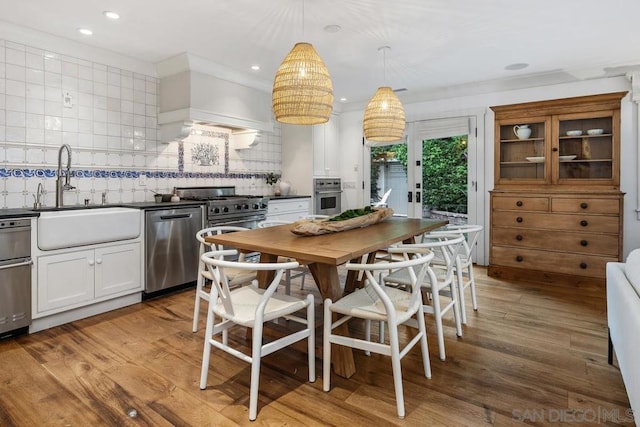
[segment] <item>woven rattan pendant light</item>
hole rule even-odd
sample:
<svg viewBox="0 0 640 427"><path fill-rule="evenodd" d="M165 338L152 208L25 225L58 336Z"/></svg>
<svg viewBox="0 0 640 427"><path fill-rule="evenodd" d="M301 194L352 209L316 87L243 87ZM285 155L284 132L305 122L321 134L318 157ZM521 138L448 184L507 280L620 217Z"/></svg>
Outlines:
<svg viewBox="0 0 640 427"><path fill-rule="evenodd" d="M402 103L390 87L386 86L381 86L376 92L369 102L365 110L363 123L363 127L365 138L370 141L381 142L389 142L401 139L404 133L406 121L404 109ZM384 46L378 49L383 51L383 56L386 81L386 51L391 48Z"/></svg>
<svg viewBox="0 0 640 427"><path fill-rule="evenodd" d="M283 123L307 125L326 123L329 119L333 106L333 87L328 70L324 63L310 43L301 42L296 44L282 62L275 76L272 93L272 105L276 120ZM303 2L303 23L304 21L304 0Z"/></svg>

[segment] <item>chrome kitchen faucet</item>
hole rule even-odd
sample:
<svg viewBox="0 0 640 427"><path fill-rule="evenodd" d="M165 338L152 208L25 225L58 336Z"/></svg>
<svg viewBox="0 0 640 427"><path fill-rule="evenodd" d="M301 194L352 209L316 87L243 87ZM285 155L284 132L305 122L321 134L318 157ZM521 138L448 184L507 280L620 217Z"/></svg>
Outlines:
<svg viewBox="0 0 640 427"><path fill-rule="evenodd" d="M58 163L56 185L56 207L63 207L63 190L69 190L76 188L70 184L71 168L70 170L71 162L71 147L67 144L63 144L60 148L58 154ZM64 184L62 182L62 152L65 148L67 152L67 161Z"/></svg>

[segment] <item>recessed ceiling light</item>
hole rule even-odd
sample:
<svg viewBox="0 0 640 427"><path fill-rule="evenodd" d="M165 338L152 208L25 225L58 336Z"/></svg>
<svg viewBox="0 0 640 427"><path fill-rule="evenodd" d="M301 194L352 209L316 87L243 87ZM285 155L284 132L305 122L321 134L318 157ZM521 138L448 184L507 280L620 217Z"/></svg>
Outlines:
<svg viewBox="0 0 640 427"><path fill-rule="evenodd" d="M345 97L341 97L340 100L342 102L346 102L347 100L347 98Z"/></svg>
<svg viewBox="0 0 640 427"><path fill-rule="evenodd" d="M111 11L105 11L104 10L103 15L110 19L116 20L120 18L120 16L118 13Z"/></svg>
<svg viewBox="0 0 640 427"><path fill-rule="evenodd" d="M512 63L514 64L510 64L504 67L506 69L504 70L509 70L511 71L516 70L520 70L528 67L530 65L527 63Z"/></svg>
<svg viewBox="0 0 640 427"><path fill-rule="evenodd" d="M336 33L340 31L341 30L341 26L336 24L332 24L330 25L326 25L324 28L325 31L329 33Z"/></svg>
<svg viewBox="0 0 640 427"><path fill-rule="evenodd" d="M258 65L252 65L251 68L252 70L256 71L260 70L260 66Z"/></svg>
<svg viewBox="0 0 640 427"><path fill-rule="evenodd" d="M83 28L79 28L78 31L80 33L83 35L88 36L90 36L94 33L89 29Z"/></svg>

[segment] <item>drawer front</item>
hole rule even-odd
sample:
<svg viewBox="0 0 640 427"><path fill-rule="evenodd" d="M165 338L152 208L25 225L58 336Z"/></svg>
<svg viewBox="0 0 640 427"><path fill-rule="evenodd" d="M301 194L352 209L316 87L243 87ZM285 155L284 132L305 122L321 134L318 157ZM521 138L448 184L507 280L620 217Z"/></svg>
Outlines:
<svg viewBox="0 0 640 427"><path fill-rule="evenodd" d="M572 274L578 276L583 276L599 278L605 278L606 266L606 262L616 262L618 258L581 254L567 254L531 249L524 249L509 247L504 247L494 246L492 249L492 255L491 264L557 273Z"/></svg>
<svg viewBox="0 0 640 427"><path fill-rule="evenodd" d="M310 211L310 199L291 199L293 200L275 201L270 201L268 204L268 213L271 214L287 212L296 211L304 212L308 214Z"/></svg>
<svg viewBox="0 0 640 427"><path fill-rule="evenodd" d="M507 197L494 196L493 198L492 205L494 210L511 210L534 211L549 211L549 199L544 197L528 197L506 196Z"/></svg>
<svg viewBox="0 0 640 427"><path fill-rule="evenodd" d="M617 235L605 234L598 234L574 232L566 232L560 233L556 231L534 230L513 228L495 227L492 231L492 244L502 246L513 246L523 248L528 248L550 250L565 252L603 255L617 258L619 247Z"/></svg>
<svg viewBox="0 0 640 427"><path fill-rule="evenodd" d="M618 215L620 212L620 204L618 199L600 199L578 198L552 198L551 204L553 212L582 213L609 214Z"/></svg>
<svg viewBox="0 0 640 427"><path fill-rule="evenodd" d="M503 226L508 227L535 228L568 231L577 231L615 234L619 233L619 217L611 216L602 216L570 214L559 214L520 212L497 211L492 213L492 227L498 227Z"/></svg>

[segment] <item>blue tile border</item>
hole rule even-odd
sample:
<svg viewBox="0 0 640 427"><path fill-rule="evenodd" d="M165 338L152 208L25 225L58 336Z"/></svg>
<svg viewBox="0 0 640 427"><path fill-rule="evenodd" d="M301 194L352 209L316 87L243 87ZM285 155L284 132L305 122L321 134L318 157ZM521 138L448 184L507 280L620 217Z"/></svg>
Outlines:
<svg viewBox="0 0 640 427"><path fill-rule="evenodd" d="M249 179L256 178L265 179L268 173L240 172L229 172L227 166L224 173L220 172L216 173L200 172L188 172L180 171L176 172L160 171L128 170L92 170L86 169L72 170L71 175L75 178L137 178L144 174L148 178L218 178ZM0 168L0 178L56 178L56 169L4 168Z"/></svg>

